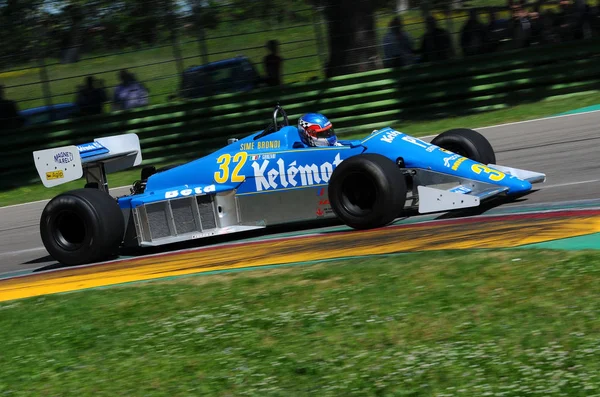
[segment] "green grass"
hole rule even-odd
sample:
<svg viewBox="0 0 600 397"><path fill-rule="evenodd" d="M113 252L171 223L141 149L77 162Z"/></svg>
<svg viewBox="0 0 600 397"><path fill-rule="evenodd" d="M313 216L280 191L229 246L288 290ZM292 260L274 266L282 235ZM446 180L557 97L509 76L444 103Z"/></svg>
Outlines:
<svg viewBox="0 0 600 397"><path fill-rule="evenodd" d="M415 136L421 136L440 133L448 129L460 127L473 128L493 125L502 123L526 120L549 116L566 111L597 104L599 103L597 94L572 95L566 97L515 106L511 108L468 116L438 120L406 123L402 123L392 126L399 130ZM51 198L62 192L82 187L84 183L80 180L48 189L39 183L3 191L0 191L0 207ZM130 185L140 177L140 168L138 168L108 175L110 187L126 186ZM350 139L359 139L365 137L365 131L346 134L341 138Z"/></svg>
<svg viewBox="0 0 600 397"><path fill-rule="evenodd" d="M600 390L600 299L600 253L576 253L523 250L488 252L445 252L359 259L307 266L174 279L0 303L2 350L0 356L0 394L13 396L54 395L67 396L243 396L351 396L513 396L536 395L592 396Z"/></svg>

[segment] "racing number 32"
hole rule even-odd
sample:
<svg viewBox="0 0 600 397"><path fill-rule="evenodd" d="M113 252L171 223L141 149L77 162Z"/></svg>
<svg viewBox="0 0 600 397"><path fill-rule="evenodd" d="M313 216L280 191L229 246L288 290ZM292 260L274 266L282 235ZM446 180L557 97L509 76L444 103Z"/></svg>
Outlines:
<svg viewBox="0 0 600 397"><path fill-rule="evenodd" d="M476 174L480 174L482 172L489 175L489 179L496 182L500 181L505 178L505 174L497 170L493 169L490 168L482 164L473 164L471 167L472 171L476 173Z"/></svg>
<svg viewBox="0 0 600 397"><path fill-rule="evenodd" d="M228 154L224 154L218 157L217 162L220 166L218 171L214 173L214 178L217 183L225 183L229 180L230 170L230 165L233 159L233 163L236 164L231 175L230 182L242 182L246 179L243 175L239 175L240 170L242 169L245 164L247 160L247 152L239 152L232 156L233 155Z"/></svg>

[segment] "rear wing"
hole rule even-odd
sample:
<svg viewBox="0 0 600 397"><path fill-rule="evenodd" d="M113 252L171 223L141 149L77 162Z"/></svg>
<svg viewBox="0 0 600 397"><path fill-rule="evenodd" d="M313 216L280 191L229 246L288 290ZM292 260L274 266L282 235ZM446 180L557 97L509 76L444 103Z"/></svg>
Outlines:
<svg viewBox="0 0 600 397"><path fill-rule="evenodd" d="M97 183L100 189L108 191L108 186L106 180L106 174L137 166L142 163L142 157L139 139L136 134L131 133L111 137L94 139L94 142L48 149L33 152L34 162L41 180L45 187L52 187L76 180L85 175L87 183Z"/></svg>

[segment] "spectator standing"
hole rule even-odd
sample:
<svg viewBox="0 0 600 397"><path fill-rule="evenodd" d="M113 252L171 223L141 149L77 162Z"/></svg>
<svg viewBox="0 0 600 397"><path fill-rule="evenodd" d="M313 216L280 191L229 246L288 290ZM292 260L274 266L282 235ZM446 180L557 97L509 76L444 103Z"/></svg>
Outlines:
<svg viewBox="0 0 600 397"><path fill-rule="evenodd" d="M509 30L508 32L509 25L507 19L498 19L494 10L490 8L488 16L488 24L486 28L486 34L484 48L484 52L489 53L499 50L503 43L509 39Z"/></svg>
<svg viewBox="0 0 600 397"><path fill-rule="evenodd" d="M477 11L474 9L469 9L469 18L461 30L461 35L460 39L462 51L464 56L471 56L483 53L486 34L486 27L478 19Z"/></svg>
<svg viewBox="0 0 600 397"><path fill-rule="evenodd" d="M554 25L555 17L555 13L551 10L546 10L541 18L542 23L541 36L541 44L555 44L560 43L560 37L555 28L555 23Z"/></svg>
<svg viewBox="0 0 600 397"><path fill-rule="evenodd" d="M273 87L282 85L282 78L281 80L283 59L279 55L279 42L276 40L269 40L266 45L266 47L269 51L269 54L264 57L263 62L265 72L266 76L265 81L267 85Z"/></svg>
<svg viewBox="0 0 600 397"><path fill-rule="evenodd" d="M9 100L5 98L4 87L3 85L0 85L0 130L7 130L16 129L22 127L24 123L23 118L19 114L18 108L15 101Z"/></svg>
<svg viewBox="0 0 600 397"><path fill-rule="evenodd" d="M120 84L115 89L113 99L113 110L125 110L141 106L144 106L148 104L148 90L141 83L136 80L135 76L126 70L121 70L119 76Z"/></svg>
<svg viewBox="0 0 600 397"><path fill-rule="evenodd" d="M93 78L92 76L88 76L85 80L85 82L83 86L79 88L76 99L76 103L79 107L80 115L84 116L102 114L103 112L103 105L108 99L102 82Z"/></svg>
<svg viewBox="0 0 600 397"><path fill-rule="evenodd" d="M453 51L451 39L449 33L445 30L437 26L437 20L432 16L428 16L426 19L426 32L423 37L420 50L422 62L433 62L447 60L453 57Z"/></svg>
<svg viewBox="0 0 600 397"><path fill-rule="evenodd" d="M413 64L415 62L414 53L413 39L403 28L403 24L400 17L395 17L390 22L388 26L388 30L383 39L384 67L388 68L393 67L399 67Z"/></svg>
<svg viewBox="0 0 600 397"><path fill-rule="evenodd" d="M533 24L529 14L524 8L525 0L519 0L516 2L509 0L509 7L511 11L512 21L512 48L522 48L529 47L531 43L533 32Z"/></svg>

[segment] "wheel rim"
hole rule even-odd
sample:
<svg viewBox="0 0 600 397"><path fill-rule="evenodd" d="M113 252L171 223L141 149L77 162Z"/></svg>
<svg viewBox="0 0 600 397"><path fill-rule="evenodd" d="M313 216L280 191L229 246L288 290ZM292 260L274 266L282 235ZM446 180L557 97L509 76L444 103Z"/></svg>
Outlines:
<svg viewBox="0 0 600 397"><path fill-rule="evenodd" d="M376 186L371 178L367 174L356 172L348 175L342 183L341 190L341 198L340 203L346 212L353 216L363 216L371 212L375 204L376 198Z"/></svg>
<svg viewBox="0 0 600 397"><path fill-rule="evenodd" d="M87 232L84 221L75 211L64 210L57 214L54 220L52 229L55 240L60 247L66 250L73 251L82 247L86 238Z"/></svg>

